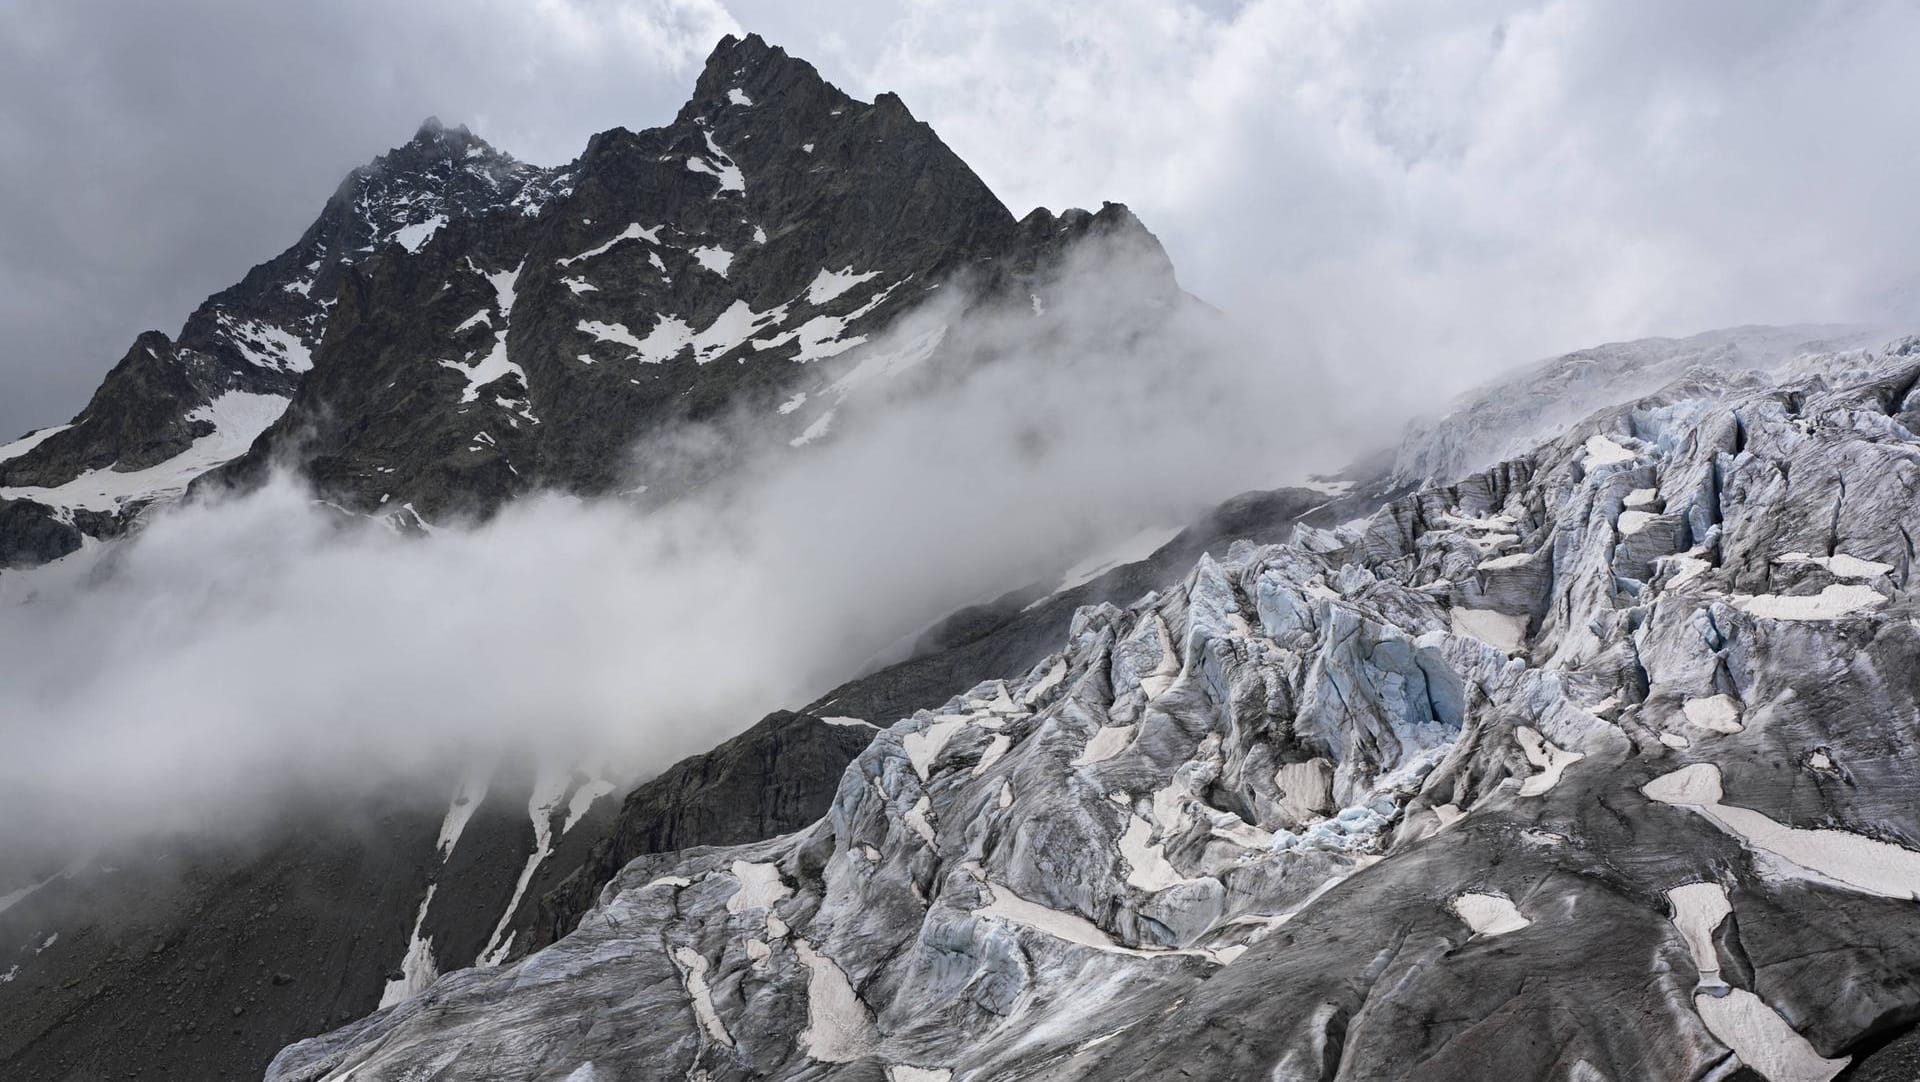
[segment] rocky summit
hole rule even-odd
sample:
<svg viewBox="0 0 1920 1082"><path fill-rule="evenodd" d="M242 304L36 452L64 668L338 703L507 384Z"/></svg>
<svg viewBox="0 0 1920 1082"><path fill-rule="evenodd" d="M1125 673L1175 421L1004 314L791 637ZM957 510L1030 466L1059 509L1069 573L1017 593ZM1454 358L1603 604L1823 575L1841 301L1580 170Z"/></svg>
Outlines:
<svg viewBox="0 0 1920 1082"><path fill-rule="evenodd" d="M650 778L603 760L449 762L445 784L318 816L291 807L240 843L183 837L61 859L0 890L0 1077L261 1078L277 1082L841 1079L862 1082L1221 1079L1356 1082L1913 1079L1920 1037L1920 611L1913 591L1920 498L1920 341L1852 327L1796 325L1599 346L1509 374L1332 478L1240 495L1179 529L949 615L899 655ZM143 334L76 418L0 448L0 563L10 576L137 532L150 508L293 473L337 512L418 534L482 519L531 492L663 502L725 475L752 448L799 455L886 402L866 390L996 362L995 349L955 328L984 311L1042 337L1061 268L1086 254L1128 267L1127 296L1105 323L1117 341L1195 311L1154 237L1122 206L1017 218L893 95L858 102L752 35L722 40L672 124L601 133L567 166L532 168L439 121L348 178L299 242L196 310L178 336ZM748 436L692 463L646 442L680 424L724 421Z"/></svg>
<svg viewBox="0 0 1920 1082"><path fill-rule="evenodd" d="M942 357L943 323L881 343L881 332L942 287L966 293L969 306L1008 300L1040 316L1052 277L1076 248L1105 245L1131 251L1145 306L1130 317L1149 324L1160 307L1188 304L1158 243L1123 205L1015 217L896 95L860 103L821 79L812 66L753 36L719 44L674 122L662 128L601 132L575 161L551 170L521 164L468 131L429 118L411 141L350 174L299 242L200 306L176 339L144 333L75 418L0 447L0 568L38 565L127 530L145 509L195 488L255 484L276 466L294 470L344 512L381 515L409 528L489 513L514 496L541 488L588 495L678 492L729 465L638 459L624 449L671 424L754 412L767 438L803 446L830 432L837 411L858 389Z"/></svg>

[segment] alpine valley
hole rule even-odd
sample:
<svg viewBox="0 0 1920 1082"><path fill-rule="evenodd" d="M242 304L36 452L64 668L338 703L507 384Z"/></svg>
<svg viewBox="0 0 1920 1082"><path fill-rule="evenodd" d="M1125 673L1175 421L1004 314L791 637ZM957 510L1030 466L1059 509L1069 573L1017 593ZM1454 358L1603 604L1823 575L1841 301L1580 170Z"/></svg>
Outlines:
<svg viewBox="0 0 1920 1082"><path fill-rule="evenodd" d="M536 756L455 765L431 792L400 786L346 815L285 811L233 838L176 836L106 851L0 853L0 1078L377 1082L831 1079L867 1082L1208 1079L1363 1082L1916 1079L1920 1070L1920 685L1920 337L1825 325L1745 328L1600 346L1517 370L1309 483L1277 460L1260 488L953 613L811 702L767 703L719 745L659 772ZM340 521L380 523L423 547L537 493L663 509L773 457L814 454L884 410L1016 357L1090 302L1115 353L1151 339L1180 378L1179 346L1223 335L1219 313L1182 291L1159 241L1122 205L1017 217L894 95L857 101L751 34L720 41L672 124L599 133L570 164L537 169L439 121L347 177L298 241L195 309L177 335L141 334L74 418L0 446L0 602L25 605L65 567L98 577L170 507L243 495L291 475ZM754 437L667 455L647 442L689 425L747 420ZM1074 268L1103 267L1098 298L1072 295Z"/></svg>

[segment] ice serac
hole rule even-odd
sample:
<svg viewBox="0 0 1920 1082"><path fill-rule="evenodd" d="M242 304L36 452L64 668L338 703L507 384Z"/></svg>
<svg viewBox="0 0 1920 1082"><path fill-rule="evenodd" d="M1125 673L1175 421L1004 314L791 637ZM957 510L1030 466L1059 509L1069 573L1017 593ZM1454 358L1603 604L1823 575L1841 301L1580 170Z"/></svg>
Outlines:
<svg viewBox="0 0 1920 1082"><path fill-rule="evenodd" d="M1783 327L1747 326L1711 331L1681 339L1654 338L1606 344L1577 351L1515 371L1456 399L1450 413L1416 422L1401 440L1394 459L1393 474L1405 481L1445 482L1530 451L1537 443L1593 411L1683 380L1699 380L1703 386L1723 386L1727 379L1758 381L1757 375L1800 356L1873 345L1883 336L1868 328L1849 325L1800 325Z"/></svg>
<svg viewBox="0 0 1920 1082"><path fill-rule="evenodd" d="M1126 602L1082 605L1047 654L898 720L851 763L824 818L792 835L752 844L645 856L622 868L572 933L512 967L452 975L406 1003L282 1052L268 1074L276 1082L348 1077L544 1078L558 1062L703 1079L898 1078L904 1068L963 1078L1597 1079L1759 1077L1774 1082L1831 1079L1920 1017L1920 825L1913 734L1920 731L1920 651L1910 539L1920 527L1920 340L1803 358L1766 377L1694 375L1589 415L1502 466L1406 494L1358 521L1199 555L1181 577ZM1839 579L1872 591L1879 603L1841 609L1743 605L1741 598L1817 598ZM1618 525L1626 509L1674 522L1657 546L1635 547ZM1460 611L1510 616L1515 640L1489 644ZM680 978L687 951L701 960L702 992ZM1492 551L1529 558L1485 566Z"/></svg>

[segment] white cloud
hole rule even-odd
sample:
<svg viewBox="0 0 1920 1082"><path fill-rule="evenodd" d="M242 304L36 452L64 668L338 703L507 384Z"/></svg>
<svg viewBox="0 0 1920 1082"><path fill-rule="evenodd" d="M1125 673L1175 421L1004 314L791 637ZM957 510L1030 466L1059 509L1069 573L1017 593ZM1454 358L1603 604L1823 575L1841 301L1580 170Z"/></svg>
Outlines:
<svg viewBox="0 0 1920 1082"><path fill-rule="evenodd" d="M799 706L856 674L864 662L957 608L1058 573L1101 541L1174 520L1244 488L1275 483L1310 454L1337 461L1309 392L1262 364L1197 312L1174 318L1155 308L1139 249L1107 247L1050 289L1040 336L1025 296L1009 315L970 306L952 285L935 292L933 305L873 348L887 350L972 307L945 335L957 355L1001 358L960 372L929 363L864 385L838 406L832 439L795 453L773 409L655 438L637 456L650 465L747 449L743 464L695 498L647 511L549 496L524 499L481 527L443 529L427 540L402 539L371 523L345 524L284 479L246 498L164 512L77 582L62 565L0 578L0 798L0 858L170 827L242 826L312 787L348 802L393 777L445 773L486 748L528 739L547 749L622 748L638 775L710 746L775 708ZM807 409L834 406L837 392L817 389ZM838 374L819 361L822 385Z"/></svg>

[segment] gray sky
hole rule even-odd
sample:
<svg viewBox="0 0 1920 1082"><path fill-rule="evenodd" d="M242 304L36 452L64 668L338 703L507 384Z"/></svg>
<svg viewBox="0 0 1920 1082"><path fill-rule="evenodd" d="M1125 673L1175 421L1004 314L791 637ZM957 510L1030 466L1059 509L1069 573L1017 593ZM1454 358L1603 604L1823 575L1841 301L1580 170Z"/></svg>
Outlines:
<svg viewBox="0 0 1920 1082"><path fill-rule="evenodd" d="M572 158L594 130L661 124L676 110L712 41L725 31L759 30L859 97L896 89L1015 209L1125 200L1164 238L1188 287L1261 329L1274 352L1323 363L1365 392L1407 400L1460 387L1497 366L1599 341L1747 322L1911 319L1920 290L1920 100L1903 74L1920 39L1920 8L1895 0L1584 0L1430 3L1420 0L1032 3L1027 0L921 0L902 4L686 0L339 0L321 5L199 0L140 6L97 0L0 0L0 438L68 417L141 329L176 331L193 304L294 240L347 170L407 138L424 115L465 123L503 149L544 165Z"/></svg>

